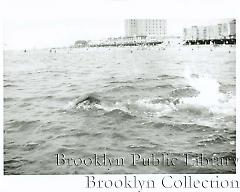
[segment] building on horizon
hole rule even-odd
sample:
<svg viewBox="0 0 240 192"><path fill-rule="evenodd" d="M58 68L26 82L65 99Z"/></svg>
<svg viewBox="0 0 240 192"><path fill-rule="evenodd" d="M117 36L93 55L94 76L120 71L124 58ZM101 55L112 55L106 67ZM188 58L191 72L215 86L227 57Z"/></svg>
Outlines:
<svg viewBox="0 0 240 192"><path fill-rule="evenodd" d="M126 19L125 22L125 37L144 36L161 37L165 37L167 33L167 22L166 20L158 19Z"/></svg>
<svg viewBox="0 0 240 192"><path fill-rule="evenodd" d="M73 47L77 48L82 47L84 47L88 45L88 41L84 40L79 40L75 41L75 42Z"/></svg>
<svg viewBox="0 0 240 192"><path fill-rule="evenodd" d="M212 40L231 39L236 39L236 20L234 19L232 19L225 22L219 23L215 25L201 26L193 26L188 28L184 28L183 31L183 39L186 41L191 40L189 41L208 40Z"/></svg>

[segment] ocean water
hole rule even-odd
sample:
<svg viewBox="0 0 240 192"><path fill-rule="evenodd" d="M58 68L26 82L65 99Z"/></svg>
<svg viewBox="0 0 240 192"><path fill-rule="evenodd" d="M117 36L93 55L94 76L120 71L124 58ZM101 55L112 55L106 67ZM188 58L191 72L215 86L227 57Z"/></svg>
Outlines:
<svg viewBox="0 0 240 192"><path fill-rule="evenodd" d="M236 62L235 47L225 46L214 47L202 46L168 47L164 49L160 46L153 47L94 48L84 49L57 49L56 53L50 53L48 49L21 51L4 51L4 174L62 174L123 173L236 173L236 167L233 161L236 155L236 111L235 102ZM103 158L104 154L110 159L124 158L124 165L120 166L106 164L96 165L92 162L96 154L99 159ZM170 158L177 157L177 165L152 164L151 158L155 156L160 158L162 154ZM200 155L206 159L230 159L226 165L218 165L209 163L202 164L197 166L196 161ZM78 159L76 165L64 163L57 165L57 154L64 154L66 158ZM133 155L139 158L135 166L132 165ZM189 165L185 165L185 154L188 154ZM144 164L143 159L150 158L148 165Z"/></svg>

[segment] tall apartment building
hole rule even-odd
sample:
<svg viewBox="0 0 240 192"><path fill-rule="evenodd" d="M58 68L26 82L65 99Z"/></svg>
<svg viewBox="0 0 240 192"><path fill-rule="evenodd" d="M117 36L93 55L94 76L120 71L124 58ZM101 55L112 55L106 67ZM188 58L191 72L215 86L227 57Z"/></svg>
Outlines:
<svg viewBox="0 0 240 192"><path fill-rule="evenodd" d="M184 40L206 40L219 39L223 39L236 38L236 21L237 20L233 19L227 22L219 23L215 25L203 26L193 26L190 28L184 28L183 32Z"/></svg>
<svg viewBox="0 0 240 192"><path fill-rule="evenodd" d="M236 20L234 19L235 20L231 20L229 24L229 32L230 30L229 34L231 38L232 37L236 38Z"/></svg>
<svg viewBox="0 0 240 192"><path fill-rule="evenodd" d="M166 20L154 19L129 19L125 20L125 35L129 37L136 36L150 36L161 37L166 36L167 30L167 24Z"/></svg>

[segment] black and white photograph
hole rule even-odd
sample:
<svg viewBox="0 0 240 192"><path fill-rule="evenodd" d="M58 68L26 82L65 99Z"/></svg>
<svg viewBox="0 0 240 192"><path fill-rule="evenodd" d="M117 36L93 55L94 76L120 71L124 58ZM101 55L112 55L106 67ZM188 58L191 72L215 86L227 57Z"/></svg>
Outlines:
<svg viewBox="0 0 240 192"><path fill-rule="evenodd" d="M239 45L237 41L239 34L239 4L237 0L72 0L2 0L0 7L1 16L0 25L1 94L2 99L0 103L2 107L0 119L2 129L0 133L0 159L2 163L0 167L0 191L53 191L64 192L69 191L100 192L115 191L132 192L186 190L200 191L209 189L213 191L225 190L234 191L240 188L239 171L239 97Z"/></svg>
<svg viewBox="0 0 240 192"><path fill-rule="evenodd" d="M94 19L51 21L34 21L14 23L6 22L4 26L3 78L4 85L4 175L47 175L92 174L210 174L236 173L236 22L236 18L203 19L132 18L119 19Z"/></svg>

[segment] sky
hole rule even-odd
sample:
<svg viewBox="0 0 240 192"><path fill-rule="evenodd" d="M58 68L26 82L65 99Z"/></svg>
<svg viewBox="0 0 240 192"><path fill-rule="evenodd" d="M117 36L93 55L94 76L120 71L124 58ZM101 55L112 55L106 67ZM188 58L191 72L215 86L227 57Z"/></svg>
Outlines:
<svg viewBox="0 0 240 192"><path fill-rule="evenodd" d="M214 23L221 18L225 18L225 14L211 14L211 8L214 4L209 5L210 8L206 7L207 0L170 0L166 1L144 0L59 0L43 0L39 1L33 0L5 0L3 8L3 41L5 49L14 49L37 48L54 47L71 46L76 40L87 39L100 39L110 37L124 36L124 19L130 18L149 19L167 19L167 35L182 35L183 28L193 25L205 25ZM218 11L225 10L224 7L233 0L223 1ZM197 6L197 10L188 9L189 4ZM234 16L234 8L231 13L227 13L228 18L234 18L228 16ZM202 6L205 11L200 11ZM213 3L218 1L212 0Z"/></svg>

